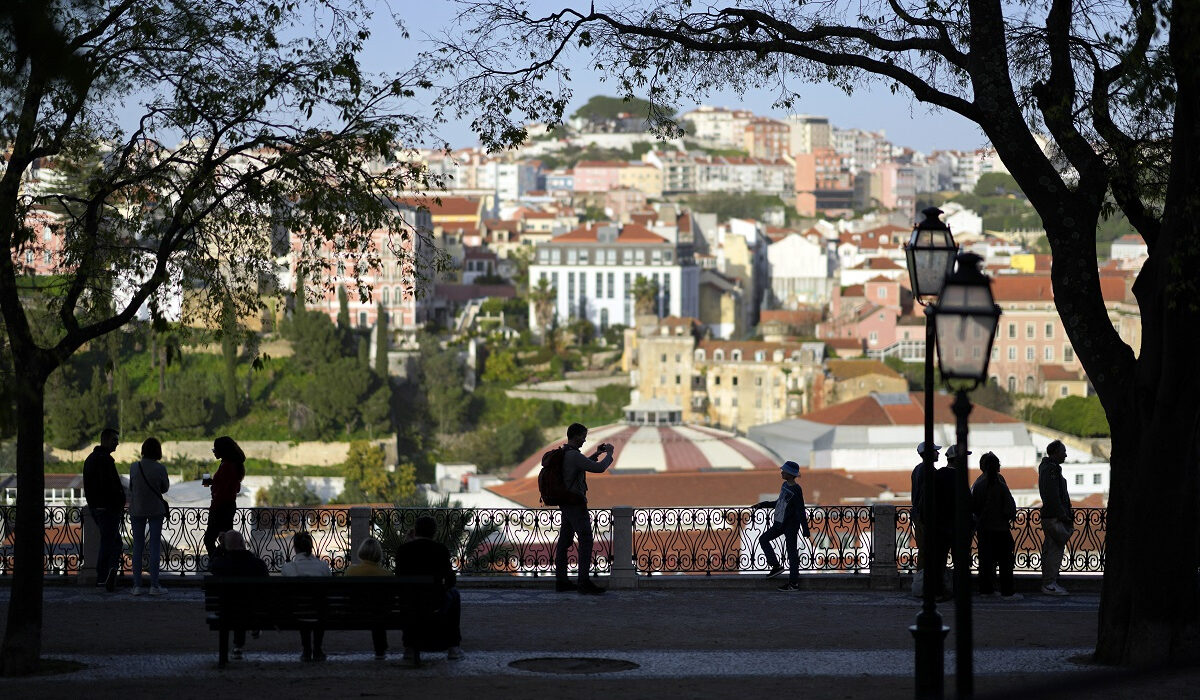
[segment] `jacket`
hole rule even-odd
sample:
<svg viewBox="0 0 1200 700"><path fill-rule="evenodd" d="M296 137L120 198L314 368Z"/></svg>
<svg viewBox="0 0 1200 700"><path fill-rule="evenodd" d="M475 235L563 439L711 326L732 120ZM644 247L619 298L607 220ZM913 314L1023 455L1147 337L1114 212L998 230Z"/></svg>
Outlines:
<svg viewBox="0 0 1200 700"><path fill-rule="evenodd" d="M211 487L211 506L236 504L236 498L241 489L241 484L244 474L237 464L223 460L218 468L217 472L213 475Z"/></svg>
<svg viewBox="0 0 1200 700"><path fill-rule="evenodd" d="M1067 483L1062 474L1061 465L1056 463L1048 457L1044 457L1038 468L1038 481L1039 491L1042 502L1041 517L1043 521L1050 519L1061 519L1067 521L1073 521L1073 512L1067 488Z"/></svg>
<svg viewBox="0 0 1200 700"><path fill-rule="evenodd" d="M802 531L805 537L809 537L809 527L802 489L798 484L785 482L781 487L779 497L773 501L762 501L754 507L775 508L774 524L782 524L785 530L791 532Z"/></svg>
<svg viewBox="0 0 1200 700"><path fill-rule="evenodd" d="M86 459L83 469L85 498L90 510L109 509L116 510L123 509L126 503L126 493L116 469L113 456L98 445Z"/></svg>
<svg viewBox="0 0 1200 700"><path fill-rule="evenodd" d="M374 562L362 561L347 568L344 575L357 577L362 576L393 576L393 572Z"/></svg>
<svg viewBox="0 0 1200 700"><path fill-rule="evenodd" d="M129 514L136 517L158 517L166 514L161 496L168 491L170 484L166 469L159 461L143 459L131 464L129 476L130 491Z"/></svg>
<svg viewBox="0 0 1200 700"><path fill-rule="evenodd" d="M297 553L292 559L281 567L281 575L286 576L332 576L331 570L326 562L309 554Z"/></svg>
<svg viewBox="0 0 1200 700"><path fill-rule="evenodd" d="M213 576L262 577L270 576L265 562L251 552L244 550L235 550L233 551L225 551L212 559L210 570Z"/></svg>
<svg viewBox="0 0 1200 700"><path fill-rule="evenodd" d="M989 532L1004 532L1010 530L1010 523L1016 516L1016 507L1014 498L1002 475L998 474L991 481L985 473L976 479L971 491L971 501L972 511L976 518L977 530Z"/></svg>
<svg viewBox="0 0 1200 700"><path fill-rule="evenodd" d="M611 453L605 453L603 459L596 461L585 456L576 448L568 444L565 448L563 458L563 477L566 488L573 493L586 497L587 490L586 477L586 472L603 473L612 463L612 457Z"/></svg>
<svg viewBox="0 0 1200 700"><path fill-rule="evenodd" d="M439 577L444 588L448 590L456 585L456 575L451 565L449 550L439 542L426 538L416 538L396 548L396 576L413 575L434 575Z"/></svg>

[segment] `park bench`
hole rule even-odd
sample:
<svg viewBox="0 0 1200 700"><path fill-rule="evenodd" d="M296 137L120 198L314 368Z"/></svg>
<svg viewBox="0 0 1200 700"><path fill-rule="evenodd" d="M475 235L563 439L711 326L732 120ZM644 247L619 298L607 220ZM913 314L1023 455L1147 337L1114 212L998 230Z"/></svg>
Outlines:
<svg viewBox="0 0 1200 700"><path fill-rule="evenodd" d="M436 575L386 577L223 577L205 576L203 584L208 627L219 633L219 667L224 668L228 662L229 633L234 630L298 630L308 627L336 630L409 629L421 636L429 628L433 615L442 605L444 591ZM414 646L415 664L420 665L420 650L423 645Z"/></svg>

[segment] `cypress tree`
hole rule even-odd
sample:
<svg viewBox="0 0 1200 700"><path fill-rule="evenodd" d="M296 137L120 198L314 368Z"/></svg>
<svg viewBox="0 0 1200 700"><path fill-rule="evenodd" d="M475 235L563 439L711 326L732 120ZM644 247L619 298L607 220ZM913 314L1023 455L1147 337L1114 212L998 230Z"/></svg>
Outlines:
<svg viewBox="0 0 1200 700"><path fill-rule="evenodd" d="M383 304L380 302L377 307L376 344L375 369L376 374L386 382L388 378L388 361L389 335L388 318Z"/></svg>
<svg viewBox="0 0 1200 700"><path fill-rule="evenodd" d="M350 314L348 304L348 297L346 289L344 285L339 285L338 290L338 295L339 309L337 317L337 325L339 329L344 332L350 330Z"/></svg>

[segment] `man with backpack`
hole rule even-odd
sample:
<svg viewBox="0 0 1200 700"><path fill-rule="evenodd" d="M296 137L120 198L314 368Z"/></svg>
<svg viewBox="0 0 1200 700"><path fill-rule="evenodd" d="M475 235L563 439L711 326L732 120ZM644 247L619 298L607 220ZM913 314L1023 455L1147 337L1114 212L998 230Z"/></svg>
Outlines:
<svg viewBox="0 0 1200 700"><path fill-rule="evenodd" d="M613 462L613 445L601 444L589 458L579 451L586 439L588 429L578 422L568 426L566 444L543 456L543 475L539 479L539 486L547 505L557 505L561 513L561 527L556 549L556 592L575 591L587 595L600 595L606 590L592 583L588 577L593 545L593 537L586 496L587 491L586 472L603 473ZM568 580L568 551L574 537L578 537L579 582L577 586ZM561 482L557 477L561 473Z"/></svg>

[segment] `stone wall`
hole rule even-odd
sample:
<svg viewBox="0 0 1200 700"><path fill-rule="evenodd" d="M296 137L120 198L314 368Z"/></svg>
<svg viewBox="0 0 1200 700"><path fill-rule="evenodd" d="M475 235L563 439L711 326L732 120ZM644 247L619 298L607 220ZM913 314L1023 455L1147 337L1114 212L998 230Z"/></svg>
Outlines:
<svg viewBox="0 0 1200 700"><path fill-rule="evenodd" d="M344 462L348 453L350 442L307 442L239 441L240 446L249 458L269 460L284 465L336 466ZM180 457L201 461L214 461L212 453L212 441L170 441L163 443L164 464ZM47 446L46 453L48 460L81 462L90 454L93 446L73 451ZM140 442L120 443L113 457L119 464L132 462L139 458ZM383 445L390 455L394 455L394 438L377 439L372 443Z"/></svg>

